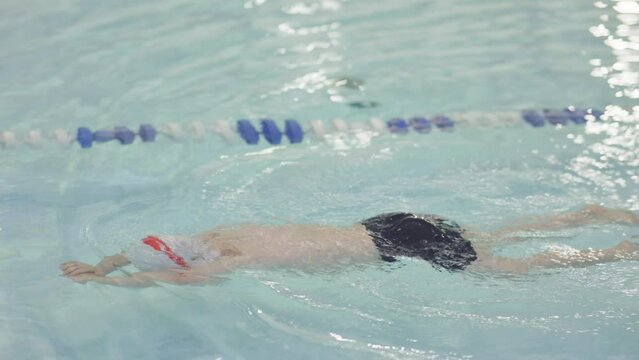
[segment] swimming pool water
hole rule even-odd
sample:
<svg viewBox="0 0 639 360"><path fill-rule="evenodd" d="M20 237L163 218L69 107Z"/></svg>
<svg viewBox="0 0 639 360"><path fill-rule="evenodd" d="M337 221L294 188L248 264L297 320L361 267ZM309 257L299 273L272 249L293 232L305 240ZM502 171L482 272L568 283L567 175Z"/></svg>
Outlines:
<svg viewBox="0 0 639 360"><path fill-rule="evenodd" d="M637 2L439 1L320 1L298 2L256 0L243 2L168 1L91 3L76 1L28 1L0 4L0 130L100 127L268 116L306 120L339 116L354 124L373 116L389 117L476 110L491 111L570 106L607 108L607 120L583 127L505 128L471 127L425 135L381 136L365 132L281 147L227 145L213 138L201 143L105 144L87 151L51 147L3 149L0 162L0 357L16 359L165 359L358 358L423 359L569 359L636 358L639 323L639 262L626 262L516 276L439 272L422 262L410 260L391 265L371 265L309 273L291 270L238 272L220 285L200 287L166 285L147 289L123 289L90 284L82 286L58 276L57 264L70 259L92 262L149 233L195 233L221 224L302 222L346 225L381 212L400 210L441 214L478 229L491 230L523 217L572 210L588 202L639 210L639 165L637 107ZM518 257L557 247L606 247L639 235L638 229L611 224L531 235L524 243L496 248L497 253ZM379 106L361 109L347 105L357 101L376 101Z"/></svg>

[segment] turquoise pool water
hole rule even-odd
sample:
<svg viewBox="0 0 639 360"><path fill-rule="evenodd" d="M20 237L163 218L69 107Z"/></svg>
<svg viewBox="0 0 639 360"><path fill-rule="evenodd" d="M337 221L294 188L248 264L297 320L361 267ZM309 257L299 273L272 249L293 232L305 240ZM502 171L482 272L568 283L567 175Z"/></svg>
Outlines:
<svg viewBox="0 0 639 360"><path fill-rule="evenodd" d="M203 142L136 144L126 147L111 143L88 150L20 147L0 151L0 357L16 359L261 359L265 358L432 359L634 359L639 351L639 263L627 261L592 267L513 276L439 272L420 261L405 260L391 267L372 265L310 273L291 271L242 271L220 285L201 287L175 286L135 289L76 284L58 275L57 264L70 259L94 262L149 233L193 233L223 224L300 222L345 225L384 211L404 210L442 214L463 224L488 231L522 217L572 210L587 202L639 210L638 43L639 6L636 1L514 1L322 1L294 2L263 0L232 2L179 1L94 3L71 1L27 1L0 4L0 129L23 133L28 130L122 125L263 117L327 120L338 116L353 124L369 118L472 111L500 111L573 105L607 109L605 120L585 126L514 128L466 127L450 133L399 136L345 135L295 146L230 146L214 138ZM604 225L530 235L526 242L496 248L497 253L518 257L560 247L606 247L639 235L638 228ZM377 106L363 109L347 105L352 102L377 102Z"/></svg>

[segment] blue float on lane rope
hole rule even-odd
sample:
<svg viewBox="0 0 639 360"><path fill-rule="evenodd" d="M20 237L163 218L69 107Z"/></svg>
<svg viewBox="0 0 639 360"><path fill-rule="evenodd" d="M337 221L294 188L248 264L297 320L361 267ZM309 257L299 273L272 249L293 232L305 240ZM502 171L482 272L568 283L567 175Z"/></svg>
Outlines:
<svg viewBox="0 0 639 360"><path fill-rule="evenodd" d="M524 121L528 123L534 127L540 127L544 126L545 122L545 118L536 111L532 110L525 110L523 111L522 112L522 116L524 120Z"/></svg>
<svg viewBox="0 0 639 360"><path fill-rule="evenodd" d="M388 119L387 126L388 130L392 133L406 134L409 130L408 124L405 119L399 118L393 118L389 120Z"/></svg>
<svg viewBox="0 0 639 360"><path fill-rule="evenodd" d="M292 119L285 120L285 133L288 138L290 143L293 144L302 142L304 135L301 127L297 121Z"/></svg>
<svg viewBox="0 0 639 360"><path fill-rule="evenodd" d="M428 133L432 130L432 126L429 120L424 117L414 117L409 120L411 126L412 126L413 130L419 133Z"/></svg>
<svg viewBox="0 0 639 360"><path fill-rule="evenodd" d="M262 119L261 121L262 133L268 142L271 144L277 145L281 143L282 134L273 120L269 119Z"/></svg>
<svg viewBox="0 0 639 360"><path fill-rule="evenodd" d="M432 121L439 129L444 130L452 130L454 126L454 123L449 117L445 116L437 116L433 118L432 117Z"/></svg>
<svg viewBox="0 0 639 360"><path fill-rule="evenodd" d="M585 110L581 109L570 109L566 108L564 111L572 122L576 124L582 124L587 122L586 117L587 113Z"/></svg>
<svg viewBox="0 0 639 360"><path fill-rule="evenodd" d="M590 112L590 114L594 116L596 120L599 120L603 114L603 111L596 109L591 109Z"/></svg>
<svg viewBox="0 0 639 360"><path fill-rule="evenodd" d="M86 127L79 127L77 130L76 139L82 148L90 148L92 145L93 139L93 135L90 129Z"/></svg>
<svg viewBox="0 0 639 360"><path fill-rule="evenodd" d="M139 126L138 134L143 142L152 142L156 139L157 133L156 129L151 125L147 124L143 124Z"/></svg>
<svg viewBox="0 0 639 360"><path fill-rule="evenodd" d="M247 144L257 144L259 141L259 134L255 128L251 123L251 122L245 119L237 120L237 131Z"/></svg>
<svg viewBox="0 0 639 360"><path fill-rule="evenodd" d="M548 122L554 125L566 125L568 121L569 118L568 113L562 110L553 110L545 109L544 108L543 113L545 117Z"/></svg>
<svg viewBox="0 0 639 360"><path fill-rule="evenodd" d="M127 145L132 144L135 138L135 133L129 129L123 126L119 126L114 129L115 134L115 138L123 145Z"/></svg>
<svg viewBox="0 0 639 360"><path fill-rule="evenodd" d="M93 140L96 142L107 142L112 140L115 139L115 132L112 130L98 130L93 133Z"/></svg>

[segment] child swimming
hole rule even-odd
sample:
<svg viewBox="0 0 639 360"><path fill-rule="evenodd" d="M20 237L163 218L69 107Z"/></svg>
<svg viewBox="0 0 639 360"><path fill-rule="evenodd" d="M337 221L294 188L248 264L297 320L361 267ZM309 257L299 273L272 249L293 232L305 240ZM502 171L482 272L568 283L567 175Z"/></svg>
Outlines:
<svg viewBox="0 0 639 360"><path fill-rule="evenodd" d="M95 282L119 286L150 286L160 282L179 284L201 284L218 279L220 275L244 268L286 267L303 269L324 268L361 263L372 263L378 261L395 262L400 257L421 258L437 268L452 271L466 270L517 273L525 273L533 269L571 267L580 267L623 260L639 260L639 244L626 240L611 248L578 250L567 253L546 252L524 259L507 258L492 255L489 244L492 239L504 238L519 231L536 231L553 230L598 223L616 223L634 226L639 225L639 216L628 210L606 208L598 205L587 205L578 211L539 218L531 223L504 228L492 233L473 232L461 227L454 222L438 216L397 212L378 215L348 227L336 227L324 225L250 225L218 228L193 236L150 235L132 244L120 253L106 257L95 266L75 261L66 262L60 265L63 275L78 283ZM106 276L111 272L130 263L140 271L128 276Z"/></svg>

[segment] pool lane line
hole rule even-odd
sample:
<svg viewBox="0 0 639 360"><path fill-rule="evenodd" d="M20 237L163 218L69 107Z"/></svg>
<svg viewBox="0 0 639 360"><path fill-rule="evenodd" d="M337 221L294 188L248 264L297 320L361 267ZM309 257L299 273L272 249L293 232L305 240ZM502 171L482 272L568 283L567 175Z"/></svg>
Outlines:
<svg viewBox="0 0 639 360"><path fill-rule="evenodd" d="M130 145L138 138L143 142L155 142L159 135L177 141L184 141L191 139L202 141L212 132L228 142L236 141L240 137L246 144L257 145L263 137L270 145L280 145L285 137L291 145L301 143L307 135L318 139L331 134L346 133L359 130L368 130L380 133L405 134L412 132L426 134L435 129L446 132L453 131L457 125L491 126L496 127L529 125L534 128L542 127L547 124L553 126L564 126L570 123L579 125L600 119L604 112L594 109L585 109L568 107L561 110L544 109L540 111L532 110L525 110L518 112L469 112L429 117L422 116L404 117L393 117L385 121L377 117L372 118L367 122L357 122L349 123L340 118L336 118L327 123L321 120L312 120L304 127L295 119L286 119L282 130L273 119L265 118L259 119L257 128L249 119L238 119L233 127L229 121L218 121L211 123L196 121L185 126L175 122L160 125L156 127L150 124L142 124L134 131L124 126L117 126L112 129L93 130L85 126L78 127L74 133L61 129L54 129L47 137L42 130L31 130L21 137L11 131L0 131L0 143L5 148L14 148L24 144L35 148L39 148L50 142L65 146L69 146L77 142L81 148L88 149L99 143L116 141L123 145Z"/></svg>

